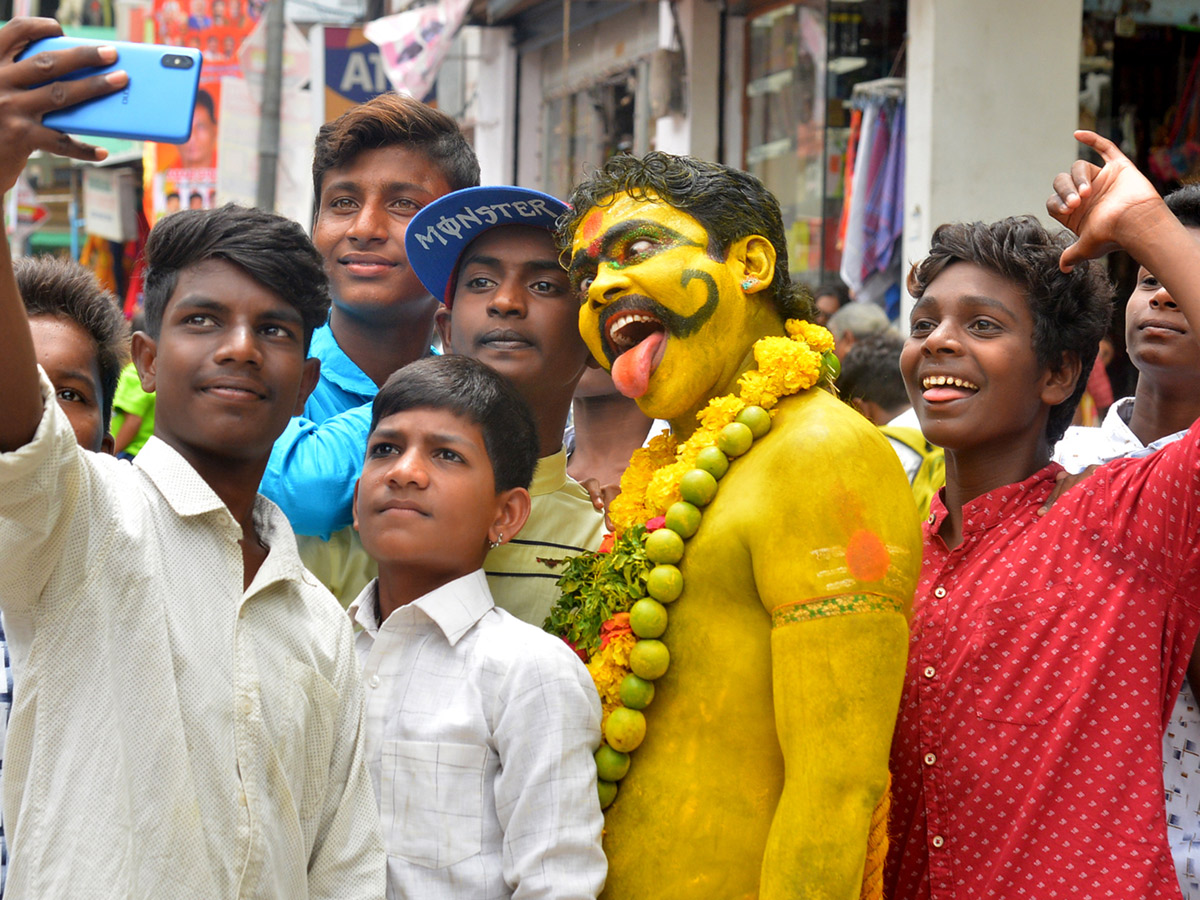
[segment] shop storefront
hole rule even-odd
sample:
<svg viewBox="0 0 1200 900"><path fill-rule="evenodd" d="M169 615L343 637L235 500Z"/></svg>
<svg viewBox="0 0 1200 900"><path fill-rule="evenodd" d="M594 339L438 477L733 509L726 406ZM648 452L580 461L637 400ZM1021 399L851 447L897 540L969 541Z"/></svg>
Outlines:
<svg viewBox="0 0 1200 900"><path fill-rule="evenodd" d="M827 3L822 0L801 0L785 4L749 4L745 7L744 167L764 181L780 200L789 234L793 276L815 285L839 276L847 236L844 221L849 156L855 155L862 130L852 130L855 108L861 111L878 99L889 100L892 129L903 142L902 122L894 115L903 102L903 54L907 0L869 0Z"/></svg>

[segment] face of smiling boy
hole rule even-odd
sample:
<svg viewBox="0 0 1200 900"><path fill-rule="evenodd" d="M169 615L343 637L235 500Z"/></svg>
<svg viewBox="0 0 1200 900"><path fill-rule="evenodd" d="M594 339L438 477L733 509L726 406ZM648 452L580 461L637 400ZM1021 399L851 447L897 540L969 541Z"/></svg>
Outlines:
<svg viewBox="0 0 1200 900"><path fill-rule="evenodd" d="M410 267L405 248L405 236L410 219L423 207L451 190L443 171L424 153L401 145L363 151L343 167L326 171L322 183L318 214L313 231L313 243L324 258L335 304L358 315L375 314L415 300L429 300L428 294Z"/></svg>
<svg viewBox="0 0 1200 900"><path fill-rule="evenodd" d="M182 269L164 311L158 340L136 335L134 351L144 389L157 392L155 434L180 452L194 466L219 460L260 461L264 466L274 443L292 415L299 414L319 372L317 360L305 360L303 324L299 311L239 267L222 259L211 259Z"/></svg>
<svg viewBox="0 0 1200 900"><path fill-rule="evenodd" d="M739 283L744 276L744 239L732 246L724 262L709 256L709 233L695 218L652 196L642 200L625 193L609 205L597 207L582 220L571 245L571 280L585 300L579 310L579 329L594 357L612 371L615 385L627 396L635 398L645 414L674 421L693 412L706 401L731 386L755 337L746 297ZM770 274L764 273L763 286L770 282Z"/></svg>
<svg viewBox="0 0 1200 900"><path fill-rule="evenodd" d="M1039 441L1047 443L1045 431L1049 407L1065 401L1073 391L1075 380L1069 373L1053 373L1039 365L1033 349L1033 317L1027 298L1014 282L971 263L952 263L930 283L910 315L910 333L899 361L908 393L928 440L951 451L967 451L985 446L1004 452Z"/></svg>

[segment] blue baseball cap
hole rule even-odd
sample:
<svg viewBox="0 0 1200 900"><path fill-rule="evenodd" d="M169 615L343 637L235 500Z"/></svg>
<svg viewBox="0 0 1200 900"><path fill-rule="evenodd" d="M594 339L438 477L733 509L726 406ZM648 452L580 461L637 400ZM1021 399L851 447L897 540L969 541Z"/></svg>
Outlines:
<svg viewBox="0 0 1200 900"><path fill-rule="evenodd" d="M446 195L421 209L408 224L405 241L407 257L412 269L431 294L450 306L453 298L454 282L460 257L471 242L493 228L512 225L540 227L554 233L557 219L570 208L555 197L535 190L512 186L481 186L459 190Z"/></svg>

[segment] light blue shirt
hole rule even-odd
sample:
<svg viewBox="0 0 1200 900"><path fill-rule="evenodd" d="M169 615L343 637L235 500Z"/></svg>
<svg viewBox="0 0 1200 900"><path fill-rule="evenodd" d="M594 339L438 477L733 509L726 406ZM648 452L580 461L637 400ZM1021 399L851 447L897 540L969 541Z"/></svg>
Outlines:
<svg viewBox="0 0 1200 900"><path fill-rule="evenodd" d="M310 356L321 361L320 380L306 403L303 417L318 424L349 409L372 402L378 390L376 384L347 355L338 344L329 324L327 323L314 331L310 346Z"/></svg>
<svg viewBox="0 0 1200 900"><path fill-rule="evenodd" d="M346 354L338 344L328 323L313 332L309 355L321 361L320 380L306 403L303 416L293 417L275 444L259 490L283 510L297 534L315 535L328 540L331 533L351 524L353 487L362 465L370 426L371 404L379 388Z"/></svg>

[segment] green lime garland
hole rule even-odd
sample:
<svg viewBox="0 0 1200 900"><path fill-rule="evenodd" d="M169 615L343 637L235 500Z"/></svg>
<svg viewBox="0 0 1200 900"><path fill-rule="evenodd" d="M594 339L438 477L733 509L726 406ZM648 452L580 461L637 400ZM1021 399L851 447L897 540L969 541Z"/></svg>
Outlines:
<svg viewBox="0 0 1200 900"><path fill-rule="evenodd" d="M684 474L680 481L681 499L667 509L662 528L646 532L642 538L646 558L654 565L640 582L645 592L629 607L631 631L638 639L629 656L630 673L623 680L618 691L622 705L612 710L605 725L603 742L595 755L598 777L598 789L602 810L616 800L620 780L627 775L632 763L631 753L643 743L647 727L643 710L654 700L654 682L665 674L670 664L669 649L659 638L666 632L669 617L666 606L677 600L684 591L684 578L678 567L684 556L686 543L700 528L703 508L716 498L719 483L730 467L731 460L741 456L771 430L770 412L759 406L747 406L719 434L715 445L702 449L696 459L697 467Z"/></svg>

